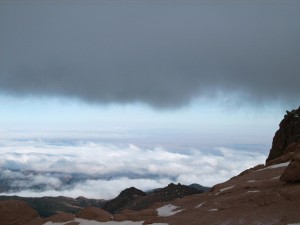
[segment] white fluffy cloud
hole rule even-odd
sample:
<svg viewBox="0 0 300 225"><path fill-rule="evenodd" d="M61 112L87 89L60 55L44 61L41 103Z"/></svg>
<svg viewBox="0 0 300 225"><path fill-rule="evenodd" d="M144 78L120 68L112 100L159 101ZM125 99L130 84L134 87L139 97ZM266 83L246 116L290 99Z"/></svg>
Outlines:
<svg viewBox="0 0 300 225"><path fill-rule="evenodd" d="M44 139L33 139L31 140L6 140L0 147L0 165L1 169L0 178L9 182L9 190L2 194L15 194L25 196L54 196L63 195L73 197L83 196L93 198L111 198L115 196L122 190L128 187L133 186L146 191L155 188L162 187L171 182L179 182L185 184L197 183L208 186L224 181L248 168L264 162L266 155L252 149L238 149L219 147L208 150L193 148L180 151L169 149L159 146L151 148L142 147L132 144L104 144L99 142L85 141L70 144L66 142L62 144Z"/></svg>

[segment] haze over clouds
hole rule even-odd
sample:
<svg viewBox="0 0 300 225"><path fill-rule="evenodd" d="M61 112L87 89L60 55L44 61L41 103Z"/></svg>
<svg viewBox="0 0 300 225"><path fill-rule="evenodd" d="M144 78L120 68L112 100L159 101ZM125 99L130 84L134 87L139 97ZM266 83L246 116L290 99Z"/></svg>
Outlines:
<svg viewBox="0 0 300 225"><path fill-rule="evenodd" d="M130 103L141 102L157 107L176 107L187 104L194 99L199 98L212 100L226 96L228 101L235 103L247 102L268 103L279 100L290 103L298 103L300 76L300 27L298 23L300 19L300 2L291 0L285 1L187 1L111 1L24 1L0 1L0 88L2 93L24 96L63 96L101 103Z"/></svg>

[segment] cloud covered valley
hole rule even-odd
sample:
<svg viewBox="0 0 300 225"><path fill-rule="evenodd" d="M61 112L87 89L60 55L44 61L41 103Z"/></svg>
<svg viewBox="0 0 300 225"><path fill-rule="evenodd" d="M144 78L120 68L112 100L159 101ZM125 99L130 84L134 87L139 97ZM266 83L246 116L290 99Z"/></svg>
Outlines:
<svg viewBox="0 0 300 225"><path fill-rule="evenodd" d="M68 133L53 135L46 134L47 138L33 134L28 137L13 136L2 139L0 147L0 165L1 195L17 195L26 197L51 196L62 196L75 197L82 196L90 198L105 199L113 198L123 189L134 186L145 191L165 186L171 182L187 184L197 183L206 186L211 186L217 183L224 181L248 168L264 162L267 152L261 150L266 146L254 145L240 145L222 147L218 146L207 148L198 146L182 148L176 148L176 138L173 145L155 145L143 146L129 138L124 138L122 142L116 141L105 142L94 137L79 139L70 132ZM111 137L120 139L120 135L111 133Z"/></svg>

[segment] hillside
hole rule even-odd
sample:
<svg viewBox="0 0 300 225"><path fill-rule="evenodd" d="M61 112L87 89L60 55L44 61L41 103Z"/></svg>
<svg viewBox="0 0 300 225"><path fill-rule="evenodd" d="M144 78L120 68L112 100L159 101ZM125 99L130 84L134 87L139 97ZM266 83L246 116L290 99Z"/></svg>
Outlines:
<svg viewBox="0 0 300 225"><path fill-rule="evenodd" d="M30 197L32 198L27 197L11 196L0 196L0 202L6 200L17 200L26 202L29 205L38 212L38 214L42 217L48 217L54 215L58 212L73 213L73 214L77 213L84 208L89 206L98 207L102 207L105 203L107 201L103 200L89 199L88 198L80 197L74 199L72 198L62 196L56 197L44 197L38 198Z"/></svg>

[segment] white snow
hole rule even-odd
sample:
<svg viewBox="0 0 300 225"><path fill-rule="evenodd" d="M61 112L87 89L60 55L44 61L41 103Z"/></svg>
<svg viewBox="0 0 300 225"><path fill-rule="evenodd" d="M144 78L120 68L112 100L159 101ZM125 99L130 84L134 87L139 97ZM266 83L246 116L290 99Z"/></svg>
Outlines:
<svg viewBox="0 0 300 225"><path fill-rule="evenodd" d="M289 162L282 163L273 165L262 169L257 170L255 171L260 171L268 169L273 169L282 167L286 167L290 164L290 160Z"/></svg>
<svg viewBox="0 0 300 225"><path fill-rule="evenodd" d="M141 225L145 222L143 221L135 222L131 221L127 221L117 222L113 221L105 222L100 222L92 220L89 220L77 218L72 221L58 223L48 222L43 225L64 225L70 222L77 222L81 225ZM165 223L152 223L154 224L149 224L152 225L169 225Z"/></svg>
<svg viewBox="0 0 300 225"><path fill-rule="evenodd" d="M289 225L300 225L300 223L294 223L292 224L286 224Z"/></svg>
<svg viewBox="0 0 300 225"><path fill-rule="evenodd" d="M276 176L276 177L271 178L271 180L275 180L280 178L280 176Z"/></svg>
<svg viewBox="0 0 300 225"><path fill-rule="evenodd" d="M217 195L221 193L221 192L232 189L235 185L227 187L226 187L219 190L219 192L214 195Z"/></svg>
<svg viewBox="0 0 300 225"><path fill-rule="evenodd" d="M261 191L259 190L249 190L251 191L247 191L247 193L257 193Z"/></svg>
<svg viewBox="0 0 300 225"><path fill-rule="evenodd" d="M290 163L290 161L288 162L282 163L273 165L269 167L266 168L271 169L283 167L287 167Z"/></svg>
<svg viewBox="0 0 300 225"><path fill-rule="evenodd" d="M203 202L199 204L194 208L198 208L202 206L202 205L206 203L207 202Z"/></svg>
<svg viewBox="0 0 300 225"><path fill-rule="evenodd" d="M173 211L176 209L180 207L171 204L167 204L169 205L166 205L157 209L156 209L158 213L158 217L159 216L165 217L173 215L180 212L184 210L184 209Z"/></svg>
<svg viewBox="0 0 300 225"><path fill-rule="evenodd" d="M248 180L247 182L251 183L256 182L258 181L256 180Z"/></svg>
<svg viewBox="0 0 300 225"><path fill-rule="evenodd" d="M218 209L209 209L208 211L215 212L213 211L218 211Z"/></svg>
<svg viewBox="0 0 300 225"><path fill-rule="evenodd" d="M166 223L151 223L153 224L148 224L151 225L170 225Z"/></svg>

